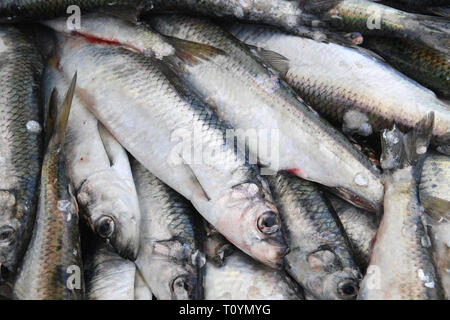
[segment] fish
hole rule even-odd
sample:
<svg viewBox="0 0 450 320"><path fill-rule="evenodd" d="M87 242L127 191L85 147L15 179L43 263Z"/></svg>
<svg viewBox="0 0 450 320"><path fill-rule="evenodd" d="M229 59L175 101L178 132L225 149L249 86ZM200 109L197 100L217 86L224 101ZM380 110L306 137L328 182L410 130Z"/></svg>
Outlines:
<svg viewBox="0 0 450 320"><path fill-rule="evenodd" d="M176 85L175 75L159 61L119 48L90 44L80 39L66 39L60 49L60 65L65 74L77 69L83 72L76 87L86 101L89 109L128 152L158 178L190 201L199 213L231 242L254 258L275 268L281 268L282 258L287 249L280 230L278 215L267 184L256 166L245 161L244 154L234 144L226 139L227 127L210 108L197 99L183 87ZM197 150L195 156L188 153L192 146ZM106 108L104 96L109 97ZM123 112L125 104L128 112ZM191 135L198 135L191 139Z"/></svg>
<svg viewBox="0 0 450 320"><path fill-rule="evenodd" d="M0 267L1 271L0 282L7 281L15 277L18 265L23 257L30 240L35 219L38 198L39 180L43 155L43 122L42 105L40 99L40 90L42 73L44 68L43 58L28 35L17 28L12 26L0 26L0 173Z"/></svg>
<svg viewBox="0 0 450 320"><path fill-rule="evenodd" d="M300 177L326 185L357 205L376 212L380 207L383 191L378 170L340 133L319 117L313 109L306 106L298 95L274 73L270 72L250 50L223 29L207 20L174 15L151 17L147 22L157 31L164 35L200 43L218 48L227 53L205 58L201 51L197 53L200 63L192 63L181 54L163 58L163 62L169 65L188 86L217 112L220 117L236 130L234 133L242 149L248 148L250 161L257 163L263 168L262 174L269 175L281 170L289 170ZM244 143L248 139L251 143Z"/></svg>
<svg viewBox="0 0 450 320"><path fill-rule="evenodd" d="M346 300L355 299L358 293L361 276L359 269L353 260L353 253L348 239L337 217L329 208L325 198L318 186L311 182L299 178L288 172L281 172L276 175L270 176L268 180L280 213L290 252L285 256L287 272L300 284L303 289L318 299L341 299Z"/></svg>
<svg viewBox="0 0 450 320"><path fill-rule="evenodd" d="M165 56L170 55L175 53L175 48L159 34L151 30L141 22L137 23L120 19L111 15L95 13L84 14L81 20L80 28L75 28L67 24L66 18L59 18L52 20L43 21L42 23L56 31L71 36L82 36L89 41L95 43L102 43L120 46L132 51L160 59Z"/></svg>
<svg viewBox="0 0 450 320"><path fill-rule="evenodd" d="M362 271L364 271L368 264L370 256L370 251L372 242L375 237L379 223L379 218L374 214L355 207L350 204L331 194L326 195L344 228L345 232L349 239L352 245L353 251L355 255L355 261Z"/></svg>
<svg viewBox="0 0 450 320"><path fill-rule="evenodd" d="M365 276L362 281L358 299L363 300L438 300L443 298L442 287L433 260L425 213L419 202L417 187L426 153L429 146L434 120L434 113L430 112L419 121L415 128L404 135L396 126L391 130L385 130L381 136L383 153L381 159L382 166L385 171L385 184L384 211L373 247L369 265Z"/></svg>
<svg viewBox="0 0 450 320"><path fill-rule="evenodd" d="M86 103L76 92L72 102L71 114L67 126L65 143L64 147L68 173L74 186L75 194L78 203L83 210L81 216L89 225L92 230L115 248L122 257L132 260L136 259L139 247L139 227L140 215L139 204L127 153L87 108ZM57 87L59 93L67 84L67 79L57 68L57 59L53 58L46 69L44 77L44 88L46 100L48 100L53 87ZM64 97L59 96L57 101L61 101Z"/></svg>
<svg viewBox="0 0 450 320"><path fill-rule="evenodd" d="M134 287L134 300L152 300L153 296L153 295L145 280L139 271L140 270L136 270L136 273Z"/></svg>
<svg viewBox="0 0 450 320"><path fill-rule="evenodd" d="M236 249L233 245L228 242L215 228L205 221L204 222L205 228L207 241L204 242L204 253L207 259L212 263L218 266L222 266L224 264L226 257L232 254Z"/></svg>
<svg viewBox="0 0 450 320"><path fill-rule="evenodd" d="M86 288L86 299L91 300L134 300L135 296L135 286L136 266L133 262L123 258L110 246L102 241L101 237L91 236L88 243L84 259L84 269Z"/></svg>
<svg viewBox="0 0 450 320"><path fill-rule="evenodd" d="M77 74L75 72L58 114L54 115L57 111L56 98L50 100L54 123L53 131L49 132L51 136L43 160L40 191L36 220L31 240L20 267L14 284L13 295L15 299L24 300L79 300L84 298L84 285L79 228L78 206L73 193L73 187L66 171L63 147L67 122L70 114L71 105L75 88Z"/></svg>
<svg viewBox="0 0 450 320"><path fill-rule="evenodd" d="M225 259L223 266L218 266L214 263L207 260L205 268L205 276L204 280L205 294L205 300L303 300L301 293L294 282L287 277L282 271L272 269L253 260L238 250L237 250Z"/></svg>
<svg viewBox="0 0 450 320"><path fill-rule="evenodd" d="M73 18L74 13L82 14L100 9L114 7L118 8L133 9L139 11L144 9L146 0L143 1L139 0L61 0L57 1L39 0L4 0L0 2L0 23L11 23L36 21L50 19L64 16L69 19Z"/></svg>
<svg viewBox="0 0 450 320"><path fill-rule="evenodd" d="M431 226L430 231L433 253L434 262L440 278L446 299L449 300L450 298L450 272L449 274L450 266L450 223L448 219L442 219L436 220L432 217L430 217L429 222Z"/></svg>
<svg viewBox="0 0 450 320"><path fill-rule="evenodd" d="M331 27L351 32L356 31L366 35L376 35L410 39L408 40L419 42L432 48L448 53L450 52L450 39L449 35L450 27L450 22L444 17L429 16L402 11L382 4L367 0L344 0L342 1L337 1L337 4L327 11L317 14L320 20L328 23Z"/></svg>
<svg viewBox="0 0 450 320"><path fill-rule="evenodd" d="M409 77L415 80L444 98L450 98L450 55L420 44L408 41L398 39L379 37L365 37L364 42L364 46L373 51L381 56L393 66Z"/></svg>
<svg viewBox="0 0 450 320"><path fill-rule="evenodd" d="M176 12L180 13L193 12L199 14L223 18L244 20L266 24L290 30L299 25L304 24L304 20L307 20L306 13L301 10L300 3L296 1L274 0L193 0L178 0L172 1L156 0L152 0L152 5L151 12Z"/></svg>
<svg viewBox="0 0 450 320"><path fill-rule="evenodd" d="M450 218L450 157L436 153L431 153L431 151L425 160L423 167L421 179L419 186L419 195L421 204L425 209L425 211L437 220L444 218Z"/></svg>
<svg viewBox="0 0 450 320"><path fill-rule="evenodd" d="M331 43L324 43L283 33L272 29L241 24L232 24L227 28L235 37L249 45L280 54L278 58L272 59L272 65L284 75L284 79L311 105L322 115L332 122L340 124L347 133L367 136L391 127L395 123L403 130L411 129L429 110L435 113L434 142L440 152L450 153L450 106L436 97L435 93L413 81L385 63L363 51Z"/></svg>
<svg viewBox="0 0 450 320"><path fill-rule="evenodd" d="M141 248L136 263L138 268L151 291L158 300L189 300L202 298L202 285L201 268L204 260L199 240L200 236L194 213L196 213L190 202L177 193L153 175L134 159L132 166L142 212L142 231Z"/></svg>

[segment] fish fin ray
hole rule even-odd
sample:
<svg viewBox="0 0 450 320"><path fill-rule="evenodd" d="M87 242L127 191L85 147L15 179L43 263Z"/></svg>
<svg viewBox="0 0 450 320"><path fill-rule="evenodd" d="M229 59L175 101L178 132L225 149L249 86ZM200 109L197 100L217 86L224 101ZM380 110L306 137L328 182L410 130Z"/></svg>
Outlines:
<svg viewBox="0 0 450 320"><path fill-rule="evenodd" d="M67 91L62 104L58 115L55 121L55 126L53 134L54 142L56 144L60 144L64 142L66 129L67 125L75 89L77 77L77 73L75 72L68 90Z"/></svg>
<svg viewBox="0 0 450 320"><path fill-rule="evenodd" d="M227 55L223 50L207 45L200 43L189 41L167 36L164 36L164 39L175 48L175 54L182 62L194 65L199 63L203 60L210 60L214 57L220 55Z"/></svg>
<svg viewBox="0 0 450 320"><path fill-rule="evenodd" d="M252 53L254 54L270 67L274 69L279 72L281 76L285 76L289 70L290 64L290 60L284 56L276 52L259 47L250 45L248 45L250 48Z"/></svg>

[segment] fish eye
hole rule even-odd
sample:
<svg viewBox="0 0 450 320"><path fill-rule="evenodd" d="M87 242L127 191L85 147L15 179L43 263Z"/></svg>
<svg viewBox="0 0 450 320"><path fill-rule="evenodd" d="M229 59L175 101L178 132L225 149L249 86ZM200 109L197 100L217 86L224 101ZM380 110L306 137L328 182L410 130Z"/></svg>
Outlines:
<svg viewBox="0 0 450 320"><path fill-rule="evenodd" d="M115 228L115 224L113 218L109 216L102 216L98 221L96 224L96 232L103 238L110 238L113 233Z"/></svg>
<svg viewBox="0 0 450 320"><path fill-rule="evenodd" d="M352 281L348 280L339 283L338 288L338 294L347 299L355 297L358 293L359 289L356 283Z"/></svg>
<svg viewBox="0 0 450 320"><path fill-rule="evenodd" d="M272 211L268 211L264 213L258 218L257 225L258 229L263 233L266 234L270 234L274 233L278 231L280 227L280 221L277 214Z"/></svg>
<svg viewBox="0 0 450 320"><path fill-rule="evenodd" d="M183 276L180 276L172 280L171 287L172 294L178 297L183 297L184 295L187 299L188 298L193 290L193 288L187 279Z"/></svg>
<svg viewBox="0 0 450 320"><path fill-rule="evenodd" d="M13 239L13 237L15 233L15 229L10 226L4 226L0 228L0 243L3 244L10 243Z"/></svg>

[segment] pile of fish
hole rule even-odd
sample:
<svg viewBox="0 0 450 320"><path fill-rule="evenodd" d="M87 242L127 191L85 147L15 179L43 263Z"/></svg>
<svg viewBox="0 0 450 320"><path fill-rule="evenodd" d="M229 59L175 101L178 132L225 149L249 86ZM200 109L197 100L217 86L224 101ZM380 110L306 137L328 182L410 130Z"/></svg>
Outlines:
<svg viewBox="0 0 450 320"><path fill-rule="evenodd" d="M92 299L96 300L239 299L311 300L330 299L450 299L450 102L450 8L447 0L392 0L383 4L366 0L2 0L0 10L0 299Z"/></svg>

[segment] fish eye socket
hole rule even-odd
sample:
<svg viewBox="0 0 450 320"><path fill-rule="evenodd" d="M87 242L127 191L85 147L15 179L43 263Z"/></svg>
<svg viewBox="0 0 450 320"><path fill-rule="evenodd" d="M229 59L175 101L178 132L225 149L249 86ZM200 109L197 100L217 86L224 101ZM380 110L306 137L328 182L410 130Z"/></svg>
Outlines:
<svg viewBox="0 0 450 320"><path fill-rule="evenodd" d="M96 225L96 232L103 238L110 238L113 233L115 228L115 224L113 219L109 216L104 216L99 219L99 220Z"/></svg>
<svg viewBox="0 0 450 320"><path fill-rule="evenodd" d="M280 227L280 221L278 216L275 212L271 211L268 211L264 213L258 218L257 226L260 231L265 234L270 234L274 233L278 231Z"/></svg>
<svg viewBox="0 0 450 320"><path fill-rule="evenodd" d="M359 290L357 284L352 281L347 281L340 283L338 286L338 292L342 297L349 298L355 297L358 293Z"/></svg>
<svg viewBox="0 0 450 320"><path fill-rule="evenodd" d="M171 288L172 294L176 295L177 296L185 296L185 295L189 296L193 290L193 289L189 282L185 277L181 276L179 276L172 281Z"/></svg>
<svg viewBox="0 0 450 320"><path fill-rule="evenodd" d="M1 244L10 243L13 239L13 237L15 233L15 229L10 226L2 226L4 227L0 227L0 242Z"/></svg>

